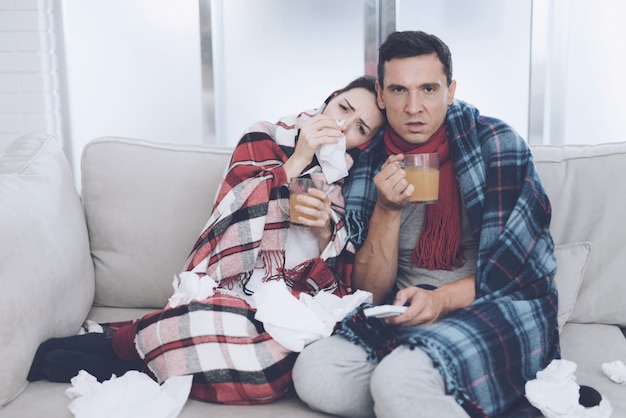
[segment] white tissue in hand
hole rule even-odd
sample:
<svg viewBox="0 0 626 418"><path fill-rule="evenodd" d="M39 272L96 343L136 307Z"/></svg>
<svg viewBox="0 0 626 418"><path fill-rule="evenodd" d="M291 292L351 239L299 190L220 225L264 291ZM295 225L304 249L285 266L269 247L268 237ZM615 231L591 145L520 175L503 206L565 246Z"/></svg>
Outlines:
<svg viewBox="0 0 626 418"><path fill-rule="evenodd" d="M336 144L323 144L317 149L315 153L321 168L329 184L333 183L342 178L346 177L348 174L347 166L345 158L346 146L346 141L345 137L341 137ZM341 128L345 122L345 120L338 120L337 123Z"/></svg>
<svg viewBox="0 0 626 418"><path fill-rule="evenodd" d="M121 418L141 417L162 418L175 418L179 415L189 396L193 377L189 375L185 376L173 376L160 385L144 373L132 370L127 372L122 377L112 379L93 385L94 378L86 372L82 371L76 376L77 380L72 379L74 390L84 392L70 403L69 410L78 418L108 418L112 417ZM84 384L88 385L88 390L80 389ZM91 376L93 380L86 377Z"/></svg>
<svg viewBox="0 0 626 418"><path fill-rule="evenodd" d="M182 272L177 279L175 276L173 282L174 294L168 299L169 303L169 306L173 308L182 305L187 304L193 300L203 300L210 296L212 296L217 285L215 281L208 276L201 277L192 272Z"/></svg>
<svg viewBox="0 0 626 418"><path fill-rule="evenodd" d="M611 416L612 407L607 399L603 398L599 405L590 408L586 408L579 404L580 387L576 382L575 372L577 367L576 363L562 359L552 361L544 370L537 372L537 378L527 382L525 386L526 396L530 403L538 409L546 418L607 418Z"/></svg>
<svg viewBox="0 0 626 418"><path fill-rule="evenodd" d="M601 366L603 373L613 381L622 384L626 384L626 365L620 360L616 360L616 361L604 363Z"/></svg>

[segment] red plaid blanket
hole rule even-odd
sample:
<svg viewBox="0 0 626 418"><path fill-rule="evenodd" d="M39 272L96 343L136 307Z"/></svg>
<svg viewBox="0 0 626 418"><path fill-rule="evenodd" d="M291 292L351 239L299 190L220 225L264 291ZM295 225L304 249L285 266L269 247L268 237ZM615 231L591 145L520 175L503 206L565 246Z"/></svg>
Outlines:
<svg viewBox="0 0 626 418"><path fill-rule="evenodd" d="M286 349L272 339L264 330L262 324L254 319L254 311L239 297L217 294L205 301L192 303L146 316L139 321L136 343L137 350L144 355L144 359L160 383L175 375L193 375L191 396L201 400L230 404L258 404L271 402L286 393L291 388L291 371L296 354Z"/></svg>
<svg viewBox="0 0 626 418"><path fill-rule="evenodd" d="M275 124L261 122L253 125L240 141L233 153L230 164L217 195L212 214L186 262L185 270L208 275L222 287L231 287L233 281L244 279L250 275L259 256L265 261L270 279L272 269L287 273L291 278L308 269L308 265L294 268L295 273L284 271L285 251L289 224L287 179L283 164L293 152L298 128L303 122L315 115L314 110L294 116L286 117ZM314 279L318 285L311 288L346 293L340 279L333 273L337 260L347 241L347 233L343 218L344 200L341 191L341 183L334 183L325 190L332 202L334 229L331 240L319 257L328 269L328 273ZM318 166L312 166L306 173L312 177L324 177ZM312 279L305 275L301 275L302 280ZM347 156L349 166L353 161ZM320 277L326 278L325 282L320 282Z"/></svg>
<svg viewBox="0 0 626 418"><path fill-rule="evenodd" d="M306 261L289 270L284 267L289 224L287 178L282 166L293 152L298 128L302 122L313 116L316 112L305 112L295 116L284 118L276 124L259 123L250 128L235 149L215 202L213 212L187 260L184 270L209 276L219 284L216 294L204 300L150 314L139 321L136 342L137 351L160 382L171 376L192 374L194 378L191 395L201 400L232 404L253 404L270 402L283 395L291 386L291 370L296 356L272 339L265 331L262 324L254 319L254 312L243 299L225 294L226 290L245 281L252 273L260 256L266 267L266 280L284 279L295 295L304 292L314 295L321 290L344 294L348 291L334 268L348 239L343 217L344 203L340 184L331 184L326 191L332 201L334 226L331 241L318 258ZM305 173L313 177L323 176L318 165L313 164ZM347 163L351 166L352 160L347 155Z"/></svg>

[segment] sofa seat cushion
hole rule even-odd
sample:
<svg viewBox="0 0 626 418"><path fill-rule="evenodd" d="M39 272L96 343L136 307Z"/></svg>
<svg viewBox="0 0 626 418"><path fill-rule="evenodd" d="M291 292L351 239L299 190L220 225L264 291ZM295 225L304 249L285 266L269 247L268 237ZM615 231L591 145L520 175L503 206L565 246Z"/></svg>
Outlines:
<svg viewBox="0 0 626 418"><path fill-rule="evenodd" d="M613 408L615 417L621 417L626 416L626 386L614 382L605 375L601 368L601 364L618 360L626 362L626 339L618 326L599 324L588 324L566 323L561 333L561 342L562 358L575 362L578 366L575 374L578 385L585 385L593 387L609 400Z"/></svg>
<svg viewBox="0 0 626 418"><path fill-rule="evenodd" d="M294 394L290 394L272 403L261 405L240 405L236 406L203 402L191 399L187 401L178 418L198 418L217 417L240 418L273 418L277 417L300 418L320 418L332 416L323 413L314 411L309 408ZM63 392L72 385L67 384L38 381L29 384L25 391L14 401L0 409L0 418L34 417L57 418L74 418L68 407L71 401Z"/></svg>
<svg viewBox="0 0 626 418"><path fill-rule="evenodd" d="M19 394L26 384L26 378L34 354L41 341L51 337L66 336L76 333L87 314L92 303L94 292L94 276L85 223L79 196L76 190L70 168L60 146L52 136L33 134L18 138L0 157L0 216L2 220L0 234L0 276L3 280L0 295L0 334L3 342L0 346L0 405L5 404Z"/></svg>

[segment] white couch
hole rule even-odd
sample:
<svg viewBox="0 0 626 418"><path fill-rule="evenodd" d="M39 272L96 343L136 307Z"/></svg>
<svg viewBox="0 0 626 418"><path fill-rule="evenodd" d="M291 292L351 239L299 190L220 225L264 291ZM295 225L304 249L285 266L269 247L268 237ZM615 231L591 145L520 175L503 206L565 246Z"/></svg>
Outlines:
<svg viewBox="0 0 626 418"><path fill-rule="evenodd" d="M83 151L81 194L77 193L69 166L55 139L39 133L18 138L0 157L0 359L0 417L72 417L64 391L70 385L45 382L28 383L25 379L38 344L49 337L74 335L87 317L98 322L132 319L164 305L170 293L173 276L180 271L182 264L211 210L214 193L232 150L198 145L175 145L120 138L99 138L88 144ZM626 339L620 327L626 327L626 227L623 220L626 207L626 142L591 146L533 146L532 152L553 206L552 234L557 245L557 283L560 293L559 321L565 324L561 332L562 356L578 364L577 382L596 388L612 403L615 417L626 417L626 387L613 382L601 372L601 363L619 360L626 362ZM272 404L257 406L229 406L189 400L180 417L230 416L291 417L326 416L309 410L294 394Z"/></svg>

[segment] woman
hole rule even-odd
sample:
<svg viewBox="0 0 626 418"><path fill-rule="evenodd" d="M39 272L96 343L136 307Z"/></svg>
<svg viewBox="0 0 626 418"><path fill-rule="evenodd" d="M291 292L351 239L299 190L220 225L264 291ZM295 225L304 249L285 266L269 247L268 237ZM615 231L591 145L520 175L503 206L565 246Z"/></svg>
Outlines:
<svg viewBox="0 0 626 418"><path fill-rule="evenodd" d="M161 382L174 375L194 375L191 396L202 400L234 404L267 403L283 395L291 386L291 370L296 352L275 341L256 317L259 294L273 296L285 291L297 296L303 293L311 296L323 291L345 296L350 291L335 270L347 240L346 226L342 216L344 204L340 179L300 198L301 225L289 224L287 181L291 178L302 176L322 180L350 167L358 153L368 146L384 124L383 112L377 107L374 77L360 77L330 96L319 109L283 118L276 123L261 122L253 125L238 143L216 198L213 213L195 245L175 286L179 287L165 308L131 323L106 328L106 334L90 334L47 340L37 351L28 379L67 382L83 368L101 381L133 369L147 368ZM190 282L192 288L209 289L205 294L185 295L180 289ZM341 150L343 167L337 167L336 154L322 152L335 147ZM290 317L292 313L288 310L280 316Z"/></svg>

